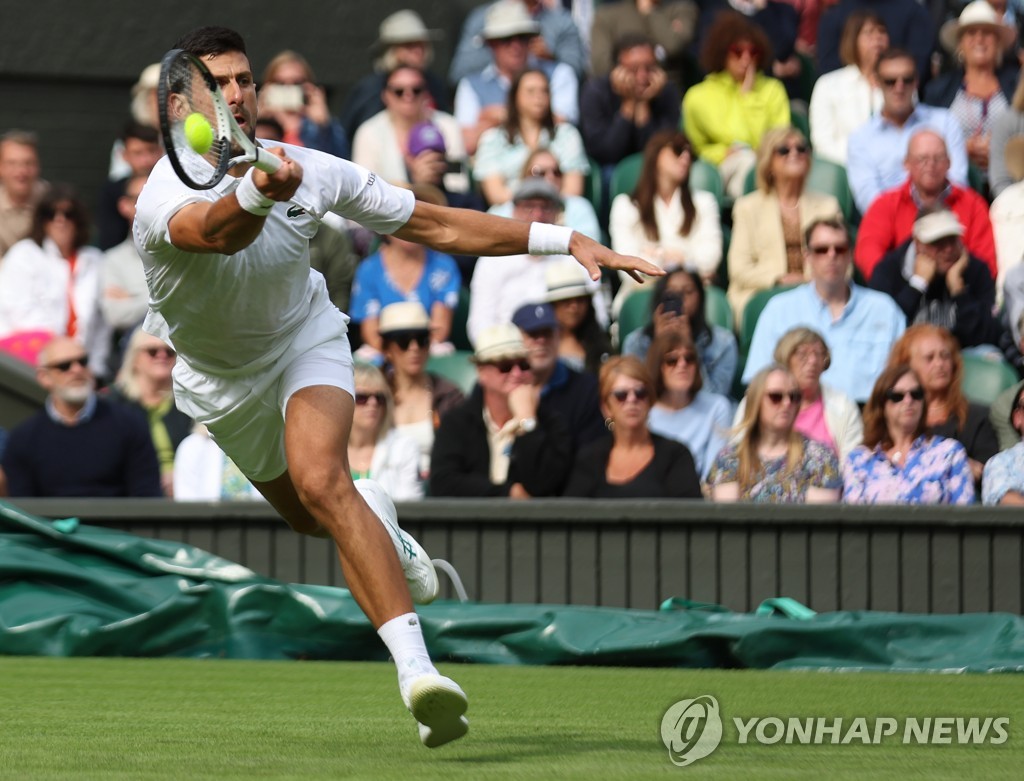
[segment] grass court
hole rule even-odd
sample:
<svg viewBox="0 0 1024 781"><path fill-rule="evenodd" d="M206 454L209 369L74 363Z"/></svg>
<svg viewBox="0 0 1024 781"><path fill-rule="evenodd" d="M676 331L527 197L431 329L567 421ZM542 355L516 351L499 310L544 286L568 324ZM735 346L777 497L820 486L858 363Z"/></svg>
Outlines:
<svg viewBox="0 0 1024 781"><path fill-rule="evenodd" d="M465 739L433 751L420 746L413 721L399 699L392 665L379 663L296 662L154 659L77 659L0 657L0 779L22 781L41 779L189 779L361 779L414 781L432 779L819 779L1021 779L1024 757L1024 675L955 675L442 665L469 693L471 730ZM1009 739L1001 745L908 745L889 737L880 745L739 745L732 717L854 717L1009 716ZM723 744L711 755L683 768L673 766L659 734L662 715L675 701L709 693L719 700L725 725Z"/></svg>

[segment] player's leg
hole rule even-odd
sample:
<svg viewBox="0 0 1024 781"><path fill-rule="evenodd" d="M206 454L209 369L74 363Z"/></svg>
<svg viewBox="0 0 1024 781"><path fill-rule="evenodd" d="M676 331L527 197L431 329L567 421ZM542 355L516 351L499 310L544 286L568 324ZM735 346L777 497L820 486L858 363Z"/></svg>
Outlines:
<svg viewBox="0 0 1024 781"><path fill-rule="evenodd" d="M407 706L420 724L421 740L432 748L464 735L469 726L463 717L466 707L466 696L454 682L439 675L430 661L392 540L351 479L347 456L347 444L354 408L352 395L338 387L315 385L297 389L286 402L285 445L291 479L299 499L316 521L334 537L349 588L391 651L398 669L400 687ZM380 504L380 497L369 496Z"/></svg>

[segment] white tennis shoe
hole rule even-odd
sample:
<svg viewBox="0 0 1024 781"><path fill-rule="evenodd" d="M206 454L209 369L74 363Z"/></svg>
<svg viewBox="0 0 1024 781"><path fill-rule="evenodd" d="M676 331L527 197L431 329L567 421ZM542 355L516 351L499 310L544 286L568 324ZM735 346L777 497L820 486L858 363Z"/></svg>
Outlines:
<svg viewBox="0 0 1024 781"><path fill-rule="evenodd" d="M410 712L419 724L420 741L428 748L435 748L455 740L466 734L469 728L468 720L464 716L468 706L468 700L463 690L453 680L436 673L425 673L413 679L402 691L403 698Z"/></svg>
<svg viewBox="0 0 1024 781"><path fill-rule="evenodd" d="M412 601L417 604L428 604L437 598L440 587L436 571L427 553L411 535L399 528L395 505L387 493L375 480L359 479L354 482L357 489L372 510L379 518L391 537L408 584Z"/></svg>

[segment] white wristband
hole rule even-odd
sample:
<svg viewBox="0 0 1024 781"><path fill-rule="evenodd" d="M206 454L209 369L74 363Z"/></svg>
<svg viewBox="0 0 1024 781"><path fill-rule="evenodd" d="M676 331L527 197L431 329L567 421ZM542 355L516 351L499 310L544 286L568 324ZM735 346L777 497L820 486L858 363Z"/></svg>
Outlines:
<svg viewBox="0 0 1024 781"><path fill-rule="evenodd" d="M573 228L537 222L532 222L530 228L528 244L528 254L535 255L569 254L569 246Z"/></svg>
<svg viewBox="0 0 1024 781"><path fill-rule="evenodd" d="M909 281L909 285L922 294L926 292L929 284L921 275L913 274Z"/></svg>
<svg viewBox="0 0 1024 781"><path fill-rule="evenodd" d="M241 180L235 191L236 198L241 208L249 213L259 216L267 216L276 202L259 191L253 181L253 173L255 169L250 169Z"/></svg>

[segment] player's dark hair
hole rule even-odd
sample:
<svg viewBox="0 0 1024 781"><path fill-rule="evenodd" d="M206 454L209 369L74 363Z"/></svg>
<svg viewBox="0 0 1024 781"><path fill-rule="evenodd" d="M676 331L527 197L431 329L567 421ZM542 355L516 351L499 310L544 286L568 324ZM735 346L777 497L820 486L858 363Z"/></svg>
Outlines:
<svg viewBox="0 0 1024 781"><path fill-rule="evenodd" d="M141 123L133 119L129 119L122 129L121 140L126 141L129 139L134 139L149 143L155 144L160 142L160 135L157 128Z"/></svg>
<svg viewBox="0 0 1024 781"><path fill-rule="evenodd" d="M247 56L244 40L239 33L228 28L216 26L206 26L194 30L179 38L172 48L181 49L197 57L222 54L228 52L239 52Z"/></svg>

